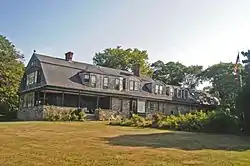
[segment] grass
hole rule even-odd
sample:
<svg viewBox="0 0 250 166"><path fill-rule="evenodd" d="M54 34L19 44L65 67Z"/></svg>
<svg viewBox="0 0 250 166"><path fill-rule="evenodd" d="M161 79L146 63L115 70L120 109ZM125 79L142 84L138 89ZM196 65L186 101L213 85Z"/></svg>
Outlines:
<svg viewBox="0 0 250 166"><path fill-rule="evenodd" d="M97 166L105 166L112 165L116 166L125 165L132 166L163 165L161 166L172 165L205 165L209 166L213 165L250 165L250 139L247 137L242 137L230 135L217 135L197 133L174 132L152 129L140 129L128 127L110 126L104 124L100 122L85 122L81 123L77 122L72 123L68 122L4 122L0 124L0 166L16 165L21 166L25 165L48 166L82 165Z"/></svg>

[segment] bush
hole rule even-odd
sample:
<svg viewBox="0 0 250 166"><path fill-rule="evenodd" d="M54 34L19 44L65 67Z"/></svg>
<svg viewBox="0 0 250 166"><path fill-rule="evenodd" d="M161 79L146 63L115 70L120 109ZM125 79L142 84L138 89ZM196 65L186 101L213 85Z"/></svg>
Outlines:
<svg viewBox="0 0 250 166"><path fill-rule="evenodd" d="M52 106L50 106L45 108L44 120L51 121L84 121L86 118L86 116L84 112L80 109L68 109L60 107Z"/></svg>
<svg viewBox="0 0 250 166"><path fill-rule="evenodd" d="M230 115L225 112L219 111L213 111L209 112L197 111L197 112L175 115L165 116L161 113L157 112L153 114L151 118L144 118L134 114L132 116L130 119L123 119L109 122L110 125L133 126L136 127L152 127L156 128L174 130L194 132L203 132L226 133L235 133L239 131L238 122L238 121L237 117L233 116Z"/></svg>

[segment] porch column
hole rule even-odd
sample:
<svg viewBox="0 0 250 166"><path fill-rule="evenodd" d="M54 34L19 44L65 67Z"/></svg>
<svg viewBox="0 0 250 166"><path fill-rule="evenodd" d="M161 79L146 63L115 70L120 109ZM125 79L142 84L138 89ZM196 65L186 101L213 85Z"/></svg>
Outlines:
<svg viewBox="0 0 250 166"><path fill-rule="evenodd" d="M37 90L37 103L34 104L39 105L40 105L40 92L41 91Z"/></svg>
<svg viewBox="0 0 250 166"><path fill-rule="evenodd" d="M46 102L45 104L46 100L46 91L44 89L43 101L43 105L46 105Z"/></svg>
<svg viewBox="0 0 250 166"><path fill-rule="evenodd" d="M64 106L64 92L62 92L62 101L61 105Z"/></svg>
<svg viewBox="0 0 250 166"><path fill-rule="evenodd" d="M78 108L81 108L80 102L81 98L81 93L79 91L78 96Z"/></svg>
<svg viewBox="0 0 250 166"><path fill-rule="evenodd" d="M110 95L110 101L109 106L110 104L110 110L112 110L112 97Z"/></svg>
<svg viewBox="0 0 250 166"><path fill-rule="evenodd" d="M99 106L99 96L97 96L96 107L98 110Z"/></svg>

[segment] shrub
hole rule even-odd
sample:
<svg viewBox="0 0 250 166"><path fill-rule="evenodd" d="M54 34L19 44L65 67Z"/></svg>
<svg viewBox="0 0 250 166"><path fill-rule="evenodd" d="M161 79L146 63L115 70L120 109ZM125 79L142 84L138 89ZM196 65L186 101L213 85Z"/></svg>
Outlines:
<svg viewBox="0 0 250 166"><path fill-rule="evenodd" d="M238 122L238 121L237 117L231 115L225 112L219 111L213 111L209 112L197 111L197 112L175 115L165 116L161 113L156 112L149 118L144 118L134 114L132 116L130 119L125 118L120 120L111 121L109 124L112 125L129 126L140 127L151 127L163 129L177 130L182 131L199 132L203 132L226 133L235 133L239 131Z"/></svg>
<svg viewBox="0 0 250 166"><path fill-rule="evenodd" d="M69 109L61 107L51 106L49 106L45 108L44 115L44 120L51 121L84 121L86 118L85 114L82 110L78 109Z"/></svg>

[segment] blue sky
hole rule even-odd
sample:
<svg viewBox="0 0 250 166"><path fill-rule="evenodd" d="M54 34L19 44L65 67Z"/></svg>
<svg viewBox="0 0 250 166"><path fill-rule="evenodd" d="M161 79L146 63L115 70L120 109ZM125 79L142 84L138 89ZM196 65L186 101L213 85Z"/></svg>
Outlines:
<svg viewBox="0 0 250 166"><path fill-rule="evenodd" d="M106 48L115 47L119 44L125 48L130 47L148 50L150 63L160 59L164 61L179 61L187 65L194 64L201 64L206 66L223 61L228 62L236 60L237 51L245 50L250 48L250 10L248 9L250 5L250 1L246 0L211 0L207 1L195 0L105 0L44 0L40 1L30 0L1 0L0 5L0 34L8 37L25 56L27 63L34 49L38 52L58 57L64 57L64 53L70 50L74 52L74 60L87 62L91 62L95 52L99 52Z"/></svg>

